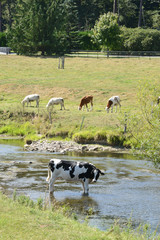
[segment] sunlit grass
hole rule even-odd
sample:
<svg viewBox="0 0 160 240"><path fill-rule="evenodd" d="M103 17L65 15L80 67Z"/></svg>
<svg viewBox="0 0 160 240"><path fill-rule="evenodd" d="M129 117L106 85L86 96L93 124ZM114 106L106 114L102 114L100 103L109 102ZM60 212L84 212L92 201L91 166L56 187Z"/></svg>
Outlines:
<svg viewBox="0 0 160 240"><path fill-rule="evenodd" d="M116 129L120 127L119 119L124 119L125 113L130 114L131 110L137 112L137 94L140 81L144 83L149 80L160 82L160 58L105 58L101 59L81 58L65 58L65 69L58 69L59 58L12 56L0 56L0 110L4 114L8 111L16 114L17 109L26 112L33 112L40 117L44 115L44 120L36 120L36 124L49 125L50 131L55 131L57 128L74 129L78 130L81 124L82 118L85 117L83 125L83 130L92 129L97 131L99 129ZM66 111L60 111L60 106L55 106L52 116L53 120L50 126L46 104L51 97L64 97ZM119 95L121 99L122 108L120 113L107 114L105 110L108 98L113 95ZM40 107L37 111L33 102L31 107L26 108L22 110L21 101L27 94L40 93ZM78 111L78 106L82 97L91 93L94 98L94 107L92 112L82 111ZM25 120L23 115L18 121ZM32 124L35 120L31 118ZM14 120L9 117L12 122Z"/></svg>
<svg viewBox="0 0 160 240"><path fill-rule="evenodd" d="M141 226L136 230L134 232L129 221L123 229L116 222L110 229L106 229L106 231L101 231L98 229L89 227L87 224L87 219L82 225L77 221L77 217L71 214L71 210L65 206L61 207L55 204L57 203L52 203L50 207L41 199L38 199L37 202L33 202L29 197L25 196L16 196L16 194L13 195L13 200L9 199L0 193L0 238L9 240L16 239L22 239L29 240L33 239L44 240L52 239L57 240L69 240L67 239L75 240L79 239L80 240L86 239L87 240L116 240L114 239L123 240L128 239L132 240L155 239L159 240L160 238L156 233L151 233L149 225ZM89 211L90 216L93 211Z"/></svg>

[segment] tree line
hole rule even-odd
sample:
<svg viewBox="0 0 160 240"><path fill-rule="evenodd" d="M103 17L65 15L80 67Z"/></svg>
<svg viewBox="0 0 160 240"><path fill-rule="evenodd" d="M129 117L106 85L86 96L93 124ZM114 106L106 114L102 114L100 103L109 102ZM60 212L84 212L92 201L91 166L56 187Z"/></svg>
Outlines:
<svg viewBox="0 0 160 240"><path fill-rule="evenodd" d="M145 33L146 38L142 39L141 50L147 49L156 50L155 42L159 41L160 17L160 0L94 0L49 0L0 0L0 44L8 44L12 49L21 54L33 54L39 52L43 54L63 54L70 51L72 49L103 49L105 44L107 48L113 50L121 49L125 50L132 49L136 50L135 45L140 46L138 43L131 44L134 40L134 30L138 38L137 42L139 42L139 35L141 39L144 32L139 33L141 28ZM101 26L110 29L110 36L109 31L105 34L100 35L106 38L106 41L97 38L95 34L100 34L94 30L101 20ZM5 34L7 42L4 43L4 36ZM104 20L102 25L102 15L106 20ZM116 28L116 34L113 32ZM99 43L103 41L103 45ZM150 30L148 33L146 29ZM153 49L150 47L154 45ZM131 42L129 39L131 36ZM114 26L113 29L112 22ZM130 42L129 44L125 42Z"/></svg>

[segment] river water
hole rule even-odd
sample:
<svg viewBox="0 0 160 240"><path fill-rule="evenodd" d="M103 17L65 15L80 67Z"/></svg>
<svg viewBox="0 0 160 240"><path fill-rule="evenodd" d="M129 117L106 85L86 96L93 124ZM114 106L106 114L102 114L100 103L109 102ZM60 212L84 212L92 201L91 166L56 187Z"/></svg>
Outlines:
<svg viewBox="0 0 160 240"><path fill-rule="evenodd" d="M129 155L121 154L90 154L86 155L80 154L76 154L62 155L54 153L42 152L26 152L23 150L22 143L15 141L13 142L1 140L0 143L0 190L6 193L7 195L12 196L14 190L16 189L17 194L24 194L31 197L29 198L36 200L40 197L44 199L49 198L48 189L48 185L45 180L47 176L47 166L50 159L55 158L78 161L84 161L91 162L99 168L105 171L105 175L100 177L96 184L90 184L90 191L89 196L83 196L81 183L67 183L59 179L55 184L54 198L59 202L69 204L73 210L73 212L77 214L80 221L84 221L87 215L89 225L105 230L111 226L114 222L118 220L120 224L124 225L130 220L134 229L140 224L149 224L151 227L151 231L157 230L160 234L160 227L158 226L160 223L160 170L153 168L155 167L151 163L144 160L137 160Z"/></svg>

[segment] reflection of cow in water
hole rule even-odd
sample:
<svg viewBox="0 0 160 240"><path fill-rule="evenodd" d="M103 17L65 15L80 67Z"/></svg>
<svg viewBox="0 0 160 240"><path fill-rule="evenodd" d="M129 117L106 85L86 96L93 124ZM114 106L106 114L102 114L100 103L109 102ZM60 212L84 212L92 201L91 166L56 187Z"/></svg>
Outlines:
<svg viewBox="0 0 160 240"><path fill-rule="evenodd" d="M113 112L113 107L116 106L116 108L115 112L117 112L117 106L118 104L120 108L121 107L120 100L119 96L112 96L108 101L106 109L106 110L109 114L109 110L111 107L111 112Z"/></svg>
<svg viewBox="0 0 160 240"><path fill-rule="evenodd" d="M97 181L101 173L102 176L103 175L105 174L100 170L90 163L84 162L68 161L57 159L51 159L48 166L48 176L46 180L48 183L49 181L49 191L51 194L54 190L54 184L57 179L62 179L68 181L75 181L73 182L81 181L83 186L84 194L88 194L89 190L89 183Z"/></svg>
<svg viewBox="0 0 160 240"><path fill-rule="evenodd" d="M83 110L86 105L87 111L89 111L87 104L90 103L91 103L91 109L90 110L94 109L93 108L93 97L91 94L90 96L86 96L82 98L79 106L79 110L81 110L83 106Z"/></svg>

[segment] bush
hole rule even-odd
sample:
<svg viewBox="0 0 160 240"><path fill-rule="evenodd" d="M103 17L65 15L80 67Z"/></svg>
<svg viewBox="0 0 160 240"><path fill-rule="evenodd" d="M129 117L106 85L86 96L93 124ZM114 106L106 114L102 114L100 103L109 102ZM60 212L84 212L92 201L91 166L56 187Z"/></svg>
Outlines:
<svg viewBox="0 0 160 240"><path fill-rule="evenodd" d="M84 31L82 32L82 31L78 33L78 34L80 38L80 40L79 49L84 50L100 50L99 46L97 45L99 44L93 43L91 36L92 32L90 31Z"/></svg>
<svg viewBox="0 0 160 240"><path fill-rule="evenodd" d="M160 51L160 44L159 46L160 38L160 32L159 30L149 29L134 28L134 29L123 27L121 29L121 36L123 44L122 45L122 50L133 51Z"/></svg>
<svg viewBox="0 0 160 240"><path fill-rule="evenodd" d="M108 144L113 145L111 146L116 146L120 147L125 146L125 142L126 138L125 135L119 134L112 134L108 136Z"/></svg>
<svg viewBox="0 0 160 240"><path fill-rule="evenodd" d="M106 131L102 131L104 130L96 132L95 137L94 135L94 140L97 141L107 141L107 138Z"/></svg>
<svg viewBox="0 0 160 240"><path fill-rule="evenodd" d="M85 143L89 141L94 141L94 134L92 132L88 131L83 131L81 132L75 133L72 138L75 142L80 143Z"/></svg>

